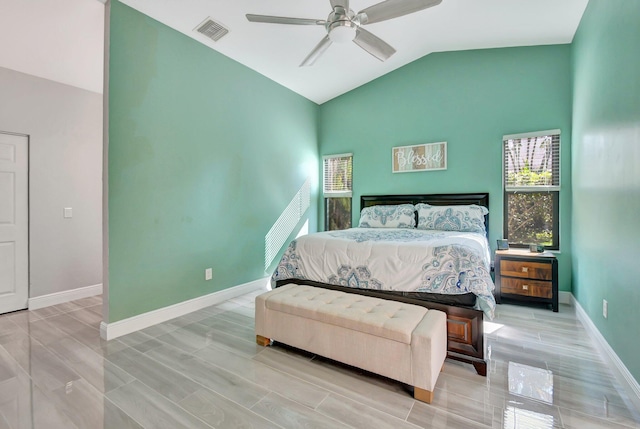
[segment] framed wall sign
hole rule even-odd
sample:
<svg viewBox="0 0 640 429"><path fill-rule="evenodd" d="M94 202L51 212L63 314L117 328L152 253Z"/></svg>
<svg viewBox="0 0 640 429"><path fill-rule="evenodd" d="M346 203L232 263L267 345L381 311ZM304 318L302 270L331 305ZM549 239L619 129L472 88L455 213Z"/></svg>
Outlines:
<svg viewBox="0 0 640 429"><path fill-rule="evenodd" d="M396 147L392 149L392 173L444 170L447 170L447 142L432 143L408 146Z"/></svg>

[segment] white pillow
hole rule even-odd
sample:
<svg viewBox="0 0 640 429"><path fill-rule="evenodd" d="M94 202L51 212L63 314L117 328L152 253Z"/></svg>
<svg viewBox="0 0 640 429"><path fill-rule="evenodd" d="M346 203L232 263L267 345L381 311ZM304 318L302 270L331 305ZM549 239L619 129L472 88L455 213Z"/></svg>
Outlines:
<svg viewBox="0 0 640 429"><path fill-rule="evenodd" d="M449 231L472 232L486 234L484 217L488 212L487 208L478 205L433 206L426 204L417 204L416 209L418 213L418 229Z"/></svg>
<svg viewBox="0 0 640 429"><path fill-rule="evenodd" d="M361 212L359 227L364 228L415 228L415 209L413 205L409 204L402 204L398 205L376 205L365 208Z"/></svg>

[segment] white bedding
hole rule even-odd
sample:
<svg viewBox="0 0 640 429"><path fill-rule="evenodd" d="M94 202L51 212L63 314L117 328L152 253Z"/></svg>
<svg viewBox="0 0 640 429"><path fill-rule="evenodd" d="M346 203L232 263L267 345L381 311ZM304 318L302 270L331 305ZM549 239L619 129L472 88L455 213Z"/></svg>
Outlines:
<svg viewBox="0 0 640 429"><path fill-rule="evenodd" d="M356 288L413 292L427 292L443 294L462 294L471 292L477 296L476 308L481 310L492 320L495 307L495 301L492 293L494 286L489 273L490 265L490 251L486 236L478 233L386 228L354 228L346 230L316 233L300 237L291 243L283 256L272 277L274 281L292 279L306 279L324 283Z"/></svg>

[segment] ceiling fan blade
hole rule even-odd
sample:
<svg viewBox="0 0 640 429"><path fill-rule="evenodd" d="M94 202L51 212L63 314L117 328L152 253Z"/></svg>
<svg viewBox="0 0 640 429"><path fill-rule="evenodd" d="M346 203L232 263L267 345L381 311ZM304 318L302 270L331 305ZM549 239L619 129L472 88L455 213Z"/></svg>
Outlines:
<svg viewBox="0 0 640 429"><path fill-rule="evenodd" d="M247 19L252 22L272 23L279 24L302 25L325 25L326 21L313 19L299 18L283 17L262 15L246 14Z"/></svg>
<svg viewBox="0 0 640 429"><path fill-rule="evenodd" d="M337 6L344 8L347 12L349 9L349 0L330 0L330 1L332 8L335 8Z"/></svg>
<svg viewBox="0 0 640 429"><path fill-rule="evenodd" d="M354 38L354 42L363 49L381 61L385 61L397 51L381 39L364 29L359 27L356 32L356 37Z"/></svg>
<svg viewBox="0 0 640 429"><path fill-rule="evenodd" d="M361 24L370 24L387 20L420 11L427 8L435 6L441 3L443 0L386 0L364 9L357 14Z"/></svg>
<svg viewBox="0 0 640 429"><path fill-rule="evenodd" d="M300 65L300 67L307 66L312 66L315 62L327 49L332 43L328 35L319 42L311 52L303 61Z"/></svg>

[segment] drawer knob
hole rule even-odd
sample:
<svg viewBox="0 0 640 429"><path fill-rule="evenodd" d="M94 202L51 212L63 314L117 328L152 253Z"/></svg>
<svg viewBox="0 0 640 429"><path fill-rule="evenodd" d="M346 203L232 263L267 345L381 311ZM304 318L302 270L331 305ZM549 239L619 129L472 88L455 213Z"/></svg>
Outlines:
<svg viewBox="0 0 640 429"><path fill-rule="evenodd" d="M528 273L528 267L522 267L522 272L524 273Z"/></svg>
<svg viewBox="0 0 640 429"><path fill-rule="evenodd" d="M522 285L523 290L527 290L529 289L529 285L523 284L525 285Z"/></svg>

